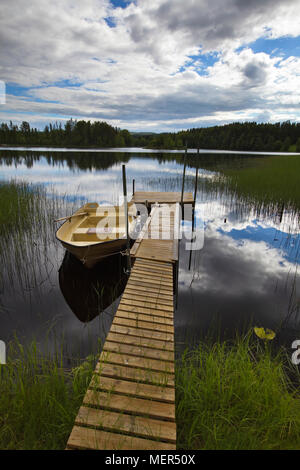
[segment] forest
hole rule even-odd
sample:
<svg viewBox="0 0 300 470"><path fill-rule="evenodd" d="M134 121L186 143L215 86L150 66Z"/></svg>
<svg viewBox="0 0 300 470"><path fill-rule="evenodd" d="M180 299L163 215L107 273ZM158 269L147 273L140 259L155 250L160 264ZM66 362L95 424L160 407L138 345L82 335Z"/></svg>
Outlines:
<svg viewBox="0 0 300 470"><path fill-rule="evenodd" d="M0 145L8 145L64 147L89 147L93 148L128 147L132 145L132 137L128 130L121 130L106 123L97 121L93 122L82 120L78 121L71 119L65 123L64 128L61 123L50 123L42 130L30 127L29 123L25 121L19 126L10 121L9 125L3 122L0 126Z"/></svg>
<svg viewBox="0 0 300 470"><path fill-rule="evenodd" d="M142 147L158 149L173 149L194 148L224 150L292 152L300 152L300 123L293 123L289 121L274 123L276 124L267 123L245 122L241 123L237 122L225 125L202 128L194 128L174 133L134 133L114 127L105 122L77 120L70 119L63 125L57 122L46 125L43 130L31 127L29 123L24 120L20 126L11 122L7 124L3 122L0 126L0 145L42 146L59 147L95 148L124 147Z"/></svg>
<svg viewBox="0 0 300 470"><path fill-rule="evenodd" d="M145 146L151 148L165 148L172 149L185 147L192 148L227 150L256 151L285 151L283 152L293 151L300 152L300 123L293 123L287 121L280 123L272 124L268 123L262 124L258 124L254 122L234 123L226 125L202 128L195 128L175 133L166 133L141 136L138 142L138 146Z"/></svg>

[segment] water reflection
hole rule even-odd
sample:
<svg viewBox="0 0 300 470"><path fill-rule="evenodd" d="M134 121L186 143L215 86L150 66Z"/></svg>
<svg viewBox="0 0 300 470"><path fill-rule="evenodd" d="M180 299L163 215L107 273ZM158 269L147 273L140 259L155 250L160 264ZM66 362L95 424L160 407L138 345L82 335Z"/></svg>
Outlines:
<svg viewBox="0 0 300 470"><path fill-rule="evenodd" d="M201 251L192 252L192 260L190 264L189 254L181 242L179 275L180 285L180 292L176 322L178 341L187 341L192 342L212 331L222 337L227 335L231 336L236 329L245 330L251 325L265 326L274 329L282 342L289 341L298 333L300 318L299 314L300 304L299 300L300 277L298 273L300 240L299 231L292 232L287 217L279 223L268 217L258 220L254 212L246 214L240 211L232 202L229 206L216 200L196 204L196 225L204 224L204 245Z"/></svg>
<svg viewBox="0 0 300 470"><path fill-rule="evenodd" d="M66 252L62 263L59 270L59 283L61 291L68 305L79 320L84 323L91 321L113 303L121 294L125 287L127 279L123 267L123 260L121 255L115 255L104 259L91 269L87 269L70 253Z"/></svg>
<svg viewBox="0 0 300 470"><path fill-rule="evenodd" d="M180 259L178 309L175 313L176 344L192 337L198 339L212 329L230 337L238 330L254 324L277 330L280 341L285 342L287 333L296 340L300 328L299 309L299 220L296 213L283 206L278 199L278 207L259 201L252 203L238 196L231 187L220 182L219 176L225 168L243 168L248 165L255 166L260 157L213 155L191 155L186 174L185 191L194 191L195 166L199 164L199 172L196 213L196 227L204 230L204 248L192 253L192 260L184 242L180 242ZM118 299L109 304L122 290L122 281L116 259L96 268L95 273L81 272L82 266L64 258L65 254L55 239L55 227L50 223L44 241L38 229L34 240L36 248L26 257L24 246L19 249L16 269L7 268L12 257L9 250L1 258L2 268L0 300L0 339L10 338L14 331L29 339L33 336L41 337L51 328L64 335L64 341L71 347L80 340L82 353L87 354L94 348L98 338L104 339L117 307ZM117 203L122 190L121 162L126 162L129 195L133 178L136 190L181 191L182 175L182 155L152 154L138 156L132 153L71 153L6 152L0 151L1 179L27 180L45 186L49 201L55 199L60 210L56 213L56 204L53 213L53 219L73 212L86 201ZM23 283L16 281L21 272L27 277ZM105 294L100 301L98 295L104 285ZM22 290L22 284L33 288ZM11 250L17 251L11 241Z"/></svg>

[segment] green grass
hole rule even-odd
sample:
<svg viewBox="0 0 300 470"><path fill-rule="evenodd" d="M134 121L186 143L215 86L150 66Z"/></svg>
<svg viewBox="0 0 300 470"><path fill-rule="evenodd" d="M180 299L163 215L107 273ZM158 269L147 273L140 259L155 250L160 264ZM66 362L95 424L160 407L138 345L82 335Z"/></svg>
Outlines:
<svg viewBox="0 0 300 470"><path fill-rule="evenodd" d="M296 377L298 389L289 380L286 368L292 367L283 351L272 356L269 348L261 345L256 341L251 345L249 334L245 339L238 339L233 343L216 343L209 345L202 342L196 350L185 353L177 369L176 380L176 408L178 439L178 448L183 449L236 449L299 449L300 435L300 415L299 376Z"/></svg>
<svg viewBox="0 0 300 470"><path fill-rule="evenodd" d="M7 289L4 285L5 278L9 280L9 288L20 286L22 291L38 285L42 278L47 276L46 269L54 265L53 253L57 253L60 247L55 237L56 226L53 220L68 213L68 204L65 199L56 196L48 197L44 187L23 182L0 182L0 264L6 268L0 272L0 289Z"/></svg>
<svg viewBox="0 0 300 470"><path fill-rule="evenodd" d="M68 370L63 367L63 358L59 353L54 357L39 351L36 343L32 342L30 346L25 349L16 339L9 347L7 364L0 367L0 449L31 449L35 450L42 449L64 449L76 415L90 380L94 366L94 359L90 357L78 367Z"/></svg>
<svg viewBox="0 0 300 470"><path fill-rule="evenodd" d="M298 449L300 440L300 417L299 378L293 365L293 385L288 376L289 370L292 366L283 350L271 355L271 349L257 340L250 342L250 334L243 339L237 339L231 342L215 343L203 342L195 349L185 353L176 365L176 392L177 448L186 450L205 449ZM8 364L0 366L0 449L64 449L93 372L96 358L91 356L79 366L69 369L64 368L62 355L58 352L54 357L39 351L36 342L25 348L16 340L9 347Z"/></svg>
<svg viewBox="0 0 300 470"><path fill-rule="evenodd" d="M300 165L300 156L289 155L291 156L276 156L263 158L257 161L255 166L251 166L243 168L226 170L223 172L228 178L229 184L236 194L246 202L251 204L263 206L269 205L269 208L280 209L283 205L285 209L300 213L300 187L299 183Z"/></svg>
<svg viewBox="0 0 300 470"><path fill-rule="evenodd" d="M24 183L16 183L12 181L8 183L0 183L0 198L1 202L0 209L0 235L4 235L10 233L18 226L18 230L25 230L31 228L31 220L32 214L31 214L34 204L35 195L28 184Z"/></svg>

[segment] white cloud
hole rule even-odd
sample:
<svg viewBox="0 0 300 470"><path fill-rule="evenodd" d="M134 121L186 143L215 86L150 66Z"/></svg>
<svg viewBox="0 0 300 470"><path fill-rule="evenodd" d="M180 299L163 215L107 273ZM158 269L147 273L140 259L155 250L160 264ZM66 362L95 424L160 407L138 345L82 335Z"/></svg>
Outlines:
<svg viewBox="0 0 300 470"><path fill-rule="evenodd" d="M0 119L9 120L12 116L32 122L32 114L36 123L52 120L56 116L106 120L115 125L132 129L170 130L202 124L206 125L266 117L271 120L284 119L299 120L299 89L300 59L253 52L250 47L239 50L235 49L261 37L277 38L285 35L300 36L300 24L297 20L299 4L297 0L264 0L228 0L225 7L221 0L210 1L176 0L159 0L130 2L127 7L114 9L108 0L60 1L33 0L26 8L21 0L3 0L1 5L2 21L0 32L1 48L0 79L29 89L20 96L7 94L6 105L0 105ZM206 68L199 59L193 60L189 57L200 52L215 52L216 63ZM110 18L114 25L110 27L105 18ZM199 74L199 66L206 74Z"/></svg>

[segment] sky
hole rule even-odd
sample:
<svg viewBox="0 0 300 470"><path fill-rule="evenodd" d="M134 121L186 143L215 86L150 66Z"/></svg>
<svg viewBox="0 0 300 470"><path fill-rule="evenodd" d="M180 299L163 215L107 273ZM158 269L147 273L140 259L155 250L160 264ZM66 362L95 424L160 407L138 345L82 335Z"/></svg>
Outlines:
<svg viewBox="0 0 300 470"><path fill-rule="evenodd" d="M0 39L0 122L20 123L25 120L34 127L43 128L48 122L64 122L70 118L94 121L100 120L131 131L162 132L224 124L239 121L275 122L288 120L300 122L300 0L83 0L30 0L1 0Z"/></svg>

